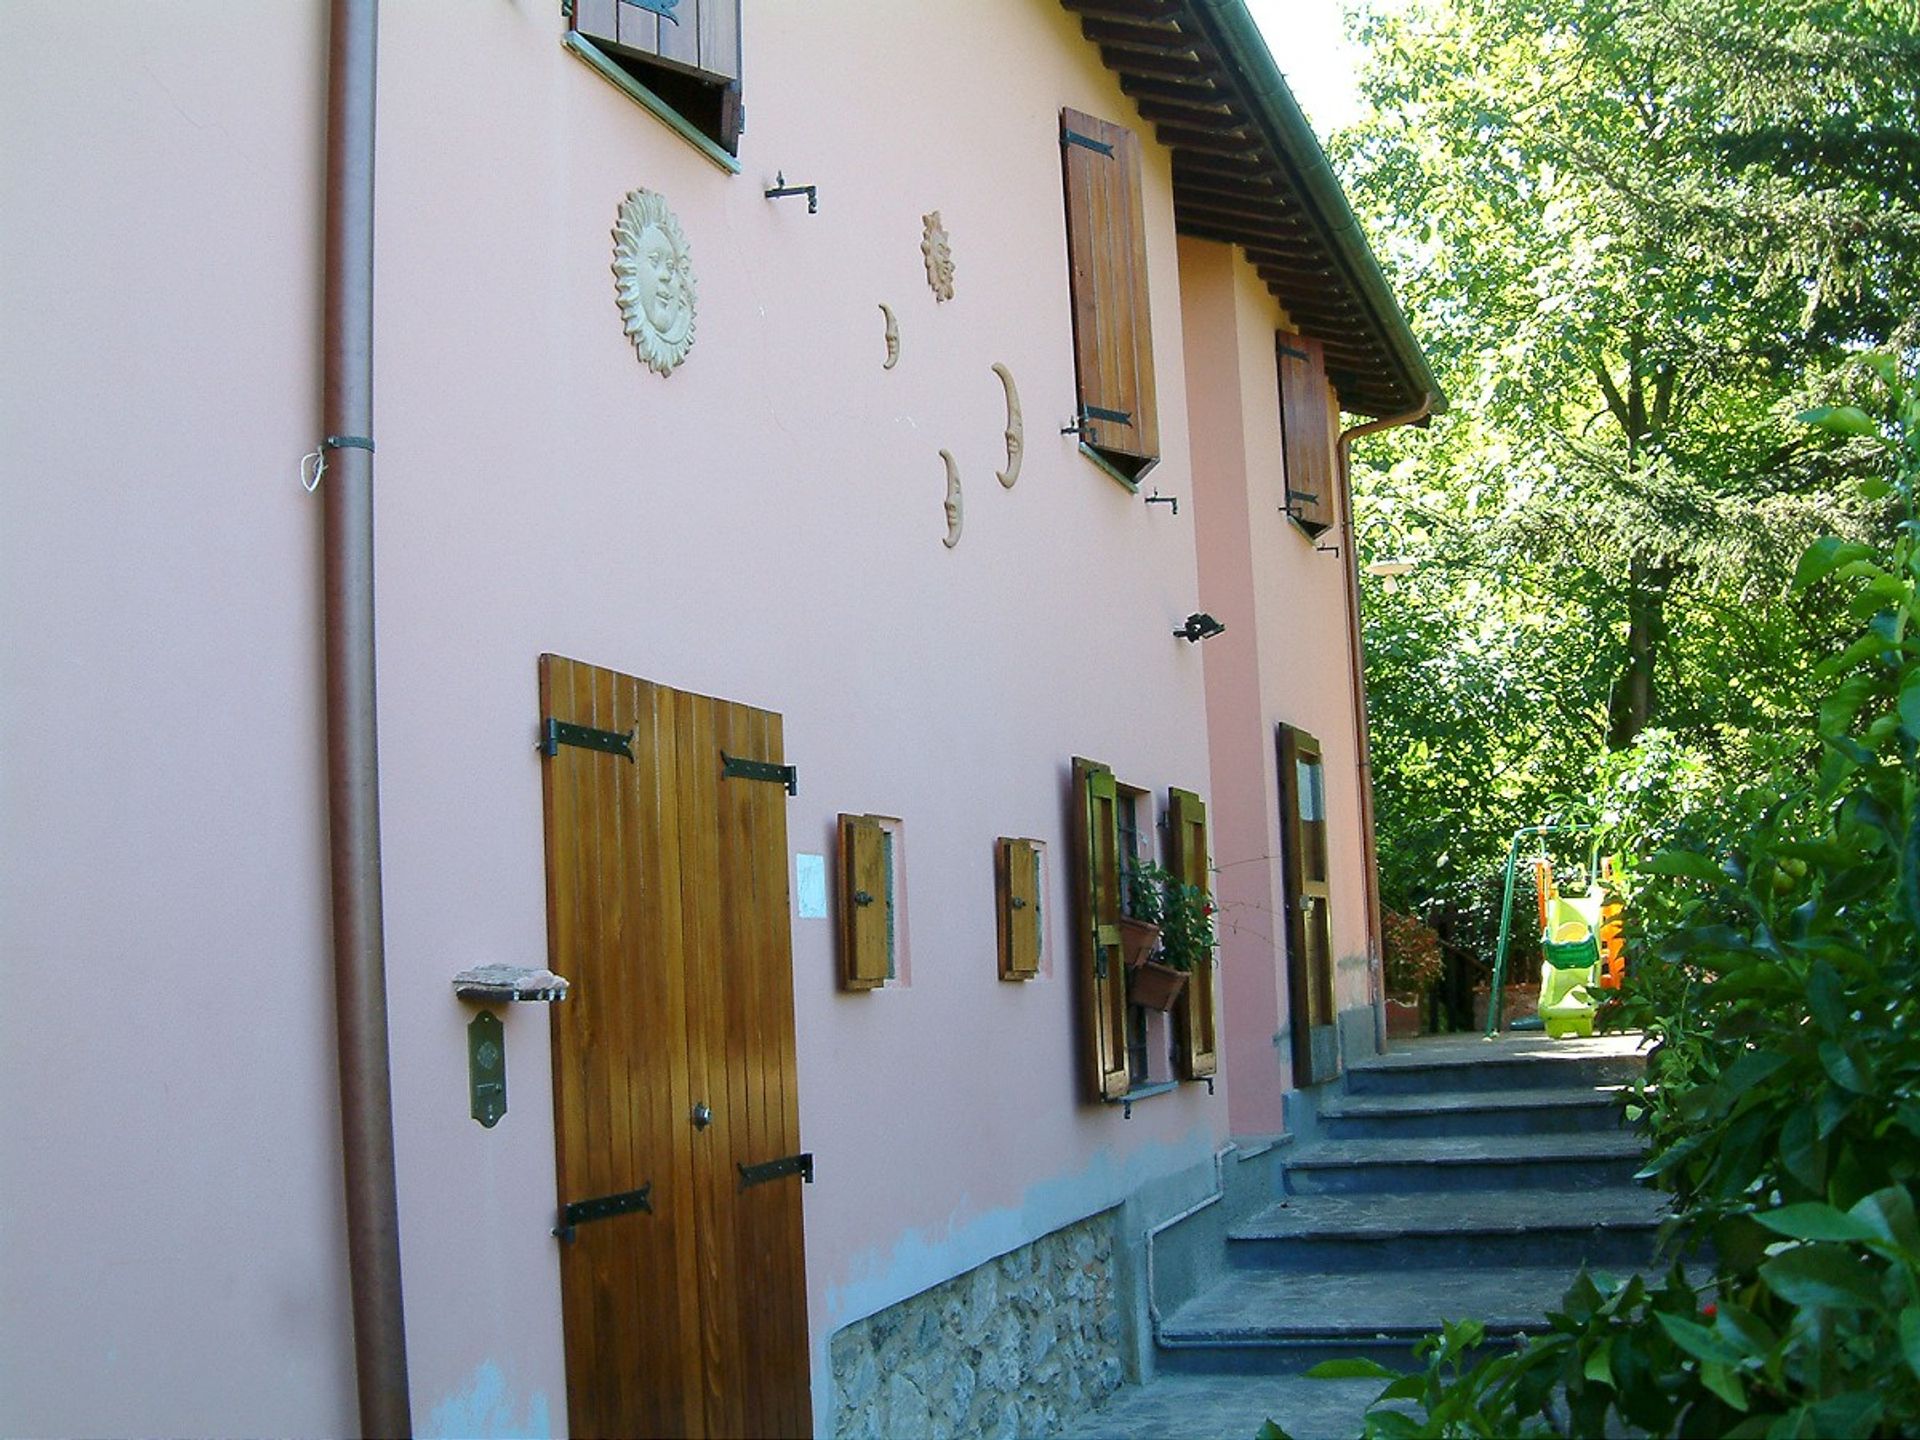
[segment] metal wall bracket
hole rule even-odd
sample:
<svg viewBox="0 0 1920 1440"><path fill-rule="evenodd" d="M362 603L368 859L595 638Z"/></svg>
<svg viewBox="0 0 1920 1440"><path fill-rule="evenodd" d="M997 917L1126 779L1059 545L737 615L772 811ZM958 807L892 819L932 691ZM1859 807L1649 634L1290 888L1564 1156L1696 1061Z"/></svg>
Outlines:
<svg viewBox="0 0 1920 1440"><path fill-rule="evenodd" d="M768 781L783 784L790 796L797 795L797 767L730 756L722 752L722 778L741 778Z"/></svg>
<svg viewBox="0 0 1920 1440"><path fill-rule="evenodd" d="M631 734L601 730L548 718L544 722L535 747L548 757L556 756L560 745L568 745L621 755L633 762L632 739Z"/></svg>
<svg viewBox="0 0 1920 1440"><path fill-rule="evenodd" d="M573 1243L578 1225L638 1211L652 1213L650 1194L651 1181L638 1189L565 1205L560 1210L559 1222L550 1233L565 1243Z"/></svg>
<svg viewBox="0 0 1920 1440"><path fill-rule="evenodd" d="M1171 513L1177 516L1179 512L1179 500L1177 496L1163 496L1157 493L1145 498L1145 503L1149 505L1158 504L1164 504L1171 506Z"/></svg>
<svg viewBox="0 0 1920 1440"><path fill-rule="evenodd" d="M774 186L765 190L764 197L770 199L804 195L808 202L807 208L809 214L817 213L818 208L817 185L799 185L789 186L785 181L783 172L777 172Z"/></svg>
<svg viewBox="0 0 1920 1440"><path fill-rule="evenodd" d="M802 1153L755 1165L738 1164L742 1190L792 1174L799 1174L805 1183L812 1183L814 1178L813 1156L809 1153Z"/></svg>

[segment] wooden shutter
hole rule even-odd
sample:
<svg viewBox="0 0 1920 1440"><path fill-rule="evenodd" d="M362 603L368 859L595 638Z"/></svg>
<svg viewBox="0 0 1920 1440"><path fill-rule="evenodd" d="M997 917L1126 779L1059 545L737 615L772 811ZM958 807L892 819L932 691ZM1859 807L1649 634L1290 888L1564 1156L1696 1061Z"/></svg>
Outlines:
<svg viewBox="0 0 1920 1440"><path fill-rule="evenodd" d="M1131 483L1136 483L1158 460L1158 438L1147 275L1147 257L1139 140L1130 130L1071 109L1061 110L1061 125L1078 402L1085 443Z"/></svg>
<svg viewBox="0 0 1920 1440"><path fill-rule="evenodd" d="M1119 948L1120 890L1117 782L1108 766L1076 757L1073 762L1077 956L1081 982L1081 1015L1090 1091L1096 1098L1112 1099L1124 1096L1131 1085L1127 1054L1127 984Z"/></svg>
<svg viewBox="0 0 1920 1440"><path fill-rule="evenodd" d="M1035 841L1002 837L996 847L997 934L1001 979L1018 981L1033 978L1039 973L1040 939L1042 922L1039 877L1040 853Z"/></svg>
<svg viewBox="0 0 1920 1440"><path fill-rule="evenodd" d="M1173 1013L1174 1032L1179 1042L1179 1070L1183 1079L1199 1079L1217 1073L1215 963L1211 956L1195 965ZM1197 794L1175 788L1169 790L1169 869L1183 882L1198 888L1211 900L1206 805Z"/></svg>
<svg viewBox="0 0 1920 1440"><path fill-rule="evenodd" d="M1295 1085L1307 1085L1331 1079L1338 1073L1333 960L1331 940L1323 759L1319 742L1310 733L1282 723L1278 736L1283 864L1287 919L1288 985Z"/></svg>
<svg viewBox="0 0 1920 1440"><path fill-rule="evenodd" d="M636 77L691 124L736 156L742 120L740 99L741 61L740 0L658 0L652 7L627 0L573 0L573 30L623 62L637 62Z"/></svg>
<svg viewBox="0 0 1920 1440"><path fill-rule="evenodd" d="M886 860L886 834L874 816L841 814L839 818L839 858L842 886L839 906L844 988L852 990L871 990L886 984L890 970L890 913L892 898Z"/></svg>
<svg viewBox="0 0 1920 1440"><path fill-rule="evenodd" d="M1276 338L1286 495L1292 517L1311 533L1317 534L1336 523L1332 394L1326 377L1323 348L1320 341L1282 331Z"/></svg>

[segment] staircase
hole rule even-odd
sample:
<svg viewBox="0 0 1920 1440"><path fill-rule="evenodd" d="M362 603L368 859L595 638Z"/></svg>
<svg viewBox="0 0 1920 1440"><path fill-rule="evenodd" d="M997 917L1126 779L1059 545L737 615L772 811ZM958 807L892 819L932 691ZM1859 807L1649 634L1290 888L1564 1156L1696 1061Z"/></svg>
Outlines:
<svg viewBox="0 0 1920 1440"><path fill-rule="evenodd" d="M1538 1329L1583 1262L1600 1269L1632 1270L1649 1264L1664 1201L1632 1181L1644 1146L1623 1124L1620 1086L1642 1074L1644 1059L1619 1038L1558 1041L1517 1034L1490 1045L1476 1037L1419 1042L1349 1067L1342 1092L1323 1101L1312 1138L1298 1145L1284 1166L1281 1195L1227 1226L1224 1256L1205 1266L1178 1267L1190 1293L1155 1297L1155 1366L1159 1374L1292 1376L1332 1356L1366 1355L1403 1368L1411 1362L1411 1343L1449 1319L1480 1318L1493 1338Z"/></svg>

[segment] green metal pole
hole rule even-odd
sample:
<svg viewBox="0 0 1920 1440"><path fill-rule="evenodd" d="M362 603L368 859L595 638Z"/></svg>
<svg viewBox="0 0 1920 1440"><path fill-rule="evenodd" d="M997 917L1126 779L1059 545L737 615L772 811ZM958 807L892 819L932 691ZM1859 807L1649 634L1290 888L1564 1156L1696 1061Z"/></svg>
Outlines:
<svg viewBox="0 0 1920 1440"><path fill-rule="evenodd" d="M1506 863L1501 925L1489 998L1487 1027L1484 1038L1491 1040L1498 1034L1503 1015L1504 981L1511 930L1511 916L1514 894L1518 852L1522 839L1529 831L1521 830L1513 834Z"/></svg>

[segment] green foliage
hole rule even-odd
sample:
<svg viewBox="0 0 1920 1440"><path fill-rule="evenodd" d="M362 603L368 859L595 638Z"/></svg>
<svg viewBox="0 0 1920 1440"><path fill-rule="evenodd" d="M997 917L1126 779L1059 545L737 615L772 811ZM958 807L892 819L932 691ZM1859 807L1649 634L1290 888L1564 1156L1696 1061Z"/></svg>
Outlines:
<svg viewBox="0 0 1920 1440"><path fill-rule="evenodd" d="M1790 592L1794 559L1823 532L1855 544L1887 541L1885 496L1858 483L1874 464L1864 383L1850 359L1864 343L1912 344L1920 317L1920 57L1911 4L1829 0L1379 0L1358 13L1371 115L1330 147L1454 406L1424 433L1394 432L1362 447L1354 474L1358 559L1416 561L1394 588L1363 586L1383 902L1437 924L1450 953L1491 960L1506 838L1546 818L1617 818L1657 842L1708 843L1756 816L1756 780L1807 757L1806 736L1783 739L1826 684L1811 664L1851 622L1845 603L1823 586ZM1815 396L1835 402L1831 441L1793 422Z"/></svg>
<svg viewBox="0 0 1920 1440"><path fill-rule="evenodd" d="M1217 943L1213 918L1215 907L1203 888L1187 883L1154 861L1129 862L1125 887L1125 910L1130 918L1161 926L1159 948L1154 958L1160 963L1183 972L1190 971L1196 963L1212 954Z"/></svg>
<svg viewBox="0 0 1920 1440"><path fill-rule="evenodd" d="M1712 1282L1697 1293L1678 1264L1659 1288L1580 1277L1543 1334L1493 1357L1464 1361L1434 1341L1424 1370L1387 1386L1381 1402L1416 1400L1424 1419L1373 1410L1368 1435L1559 1434L1562 1414L1576 1434L1610 1433L1625 1425L1654 1435L1897 1436L1920 1430L1920 1037L1920 633L1920 392L1890 359L1871 362L1888 395L1879 418L1857 409L1808 411L1807 421L1837 436L1871 440L1887 469L1880 483L1900 515L1889 544L1873 547L1828 537L1808 548L1796 572L1796 594L1830 593L1855 623L1815 666L1831 689L1799 736L1804 756L1773 769L1737 843L1663 848L1635 868L1635 902L1647 950L1616 1017L1657 1040L1637 1103L1653 1142L1645 1176L1675 1196L1674 1250L1712 1240ZM1672 816L1642 816L1642 835L1685 827Z"/></svg>

